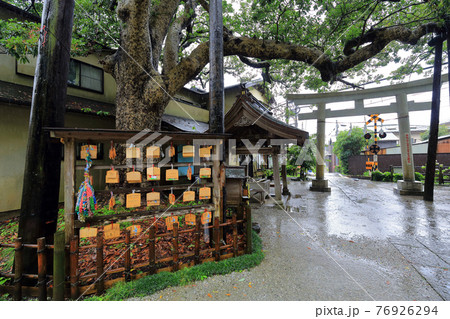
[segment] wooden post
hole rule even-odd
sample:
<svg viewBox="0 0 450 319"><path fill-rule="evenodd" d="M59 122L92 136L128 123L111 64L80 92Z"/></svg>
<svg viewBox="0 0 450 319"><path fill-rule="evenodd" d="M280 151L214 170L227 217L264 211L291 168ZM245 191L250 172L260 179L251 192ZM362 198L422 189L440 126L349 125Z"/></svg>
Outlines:
<svg viewBox="0 0 450 319"><path fill-rule="evenodd" d="M15 240L15 249L14 247L15 253L14 266L15 270L14 281L14 290L13 299L16 301L20 301L22 298L22 276L23 272L22 253L23 251L22 238L20 237Z"/></svg>
<svg viewBox="0 0 450 319"><path fill-rule="evenodd" d="M282 190L282 195L289 195L290 193L288 188L287 175L287 168L285 164L282 164L282 169L281 171L283 187Z"/></svg>
<svg viewBox="0 0 450 319"><path fill-rule="evenodd" d="M64 210L65 232L65 241L68 245L74 236L75 205L75 182L76 176L75 171L76 159L76 155L75 142L73 138L70 138L64 141Z"/></svg>
<svg viewBox="0 0 450 319"><path fill-rule="evenodd" d="M392 183L393 181L394 169L392 164L391 166L390 164L389 169L391 173L390 180Z"/></svg>
<svg viewBox="0 0 450 319"><path fill-rule="evenodd" d="M43 7L35 75L28 131L28 142L25 160L25 166L22 193L21 209L18 232L24 243L36 243L37 238L46 237L47 244L53 244L53 236L57 228L61 168L62 146L58 141L52 141L48 133L44 131L44 127L64 127L64 119L66 108L66 95L69 67L71 39L73 20L74 0L46 0ZM25 248L23 254L23 269L25 273L30 274L37 273L36 255L35 249ZM48 269L52 267L50 253L48 259Z"/></svg>
<svg viewBox="0 0 450 319"><path fill-rule="evenodd" d="M42 237L37 240L37 247L38 269L38 297L39 301L46 301L47 299L47 293L46 282L47 272L46 247L45 237Z"/></svg>
<svg viewBox="0 0 450 319"><path fill-rule="evenodd" d="M252 252L252 224L251 209L250 205L245 205L245 209L246 227L246 236L247 241L246 252L247 254L251 254Z"/></svg>
<svg viewBox="0 0 450 319"><path fill-rule="evenodd" d="M104 273L103 275L104 270L103 249L103 234L104 233L100 232L97 234L96 257L96 265L97 269L96 276L96 283L97 295L101 295L103 293L104 289Z"/></svg>
<svg viewBox="0 0 450 319"><path fill-rule="evenodd" d="M124 271L125 277L125 281L127 282L131 280L131 253L130 236L130 232L128 229L125 233L125 273Z"/></svg>
<svg viewBox="0 0 450 319"><path fill-rule="evenodd" d="M149 269L150 274L155 274L156 272L156 252L155 233L155 227L153 224L150 228L149 233L149 265L150 271Z"/></svg>
<svg viewBox="0 0 450 319"><path fill-rule="evenodd" d="M443 37L439 34L437 37L431 40L429 44L435 47L435 56L434 65L433 84L430 126L429 130L430 132L428 144L427 158L424 193L424 200L429 201L433 201L434 193L435 165L438 140L439 119L440 103L441 77Z"/></svg>
<svg viewBox="0 0 450 319"><path fill-rule="evenodd" d="M273 174L274 182L275 194L275 198L277 201L281 200L281 188L280 173L279 166L278 153L274 153L272 156L273 162Z"/></svg>
<svg viewBox="0 0 450 319"><path fill-rule="evenodd" d="M220 230L219 226L220 220L219 222L219 217L215 217L214 220L214 235L215 253L215 259L216 261L220 261Z"/></svg>
<svg viewBox="0 0 450 319"><path fill-rule="evenodd" d="M215 217L220 217L221 215L221 187L220 183L221 179L221 170L220 161L214 159L213 164L212 171L213 193L214 214L212 215Z"/></svg>
<svg viewBox="0 0 450 319"><path fill-rule="evenodd" d="M444 184L443 173L443 166L441 163L439 166L438 164L439 170L439 175L438 173L439 179L439 185L440 185Z"/></svg>
<svg viewBox="0 0 450 319"><path fill-rule="evenodd" d="M237 216L238 215L234 214L232 216L233 238L233 256L236 257L238 252L238 239L237 222Z"/></svg>
<svg viewBox="0 0 450 319"><path fill-rule="evenodd" d="M195 245L194 252L194 262L196 265L200 263L200 245L201 225L201 217L200 215L196 215L196 220L194 236Z"/></svg>
<svg viewBox="0 0 450 319"><path fill-rule="evenodd" d="M210 3L209 15L210 19L209 32L210 39L209 37L210 77L209 110L209 131L212 133L224 133L224 116L225 112L224 107L224 86L223 63L223 25L222 2L221 0L212 0Z"/></svg>
<svg viewBox="0 0 450 319"><path fill-rule="evenodd" d="M54 245L53 268L53 301L64 301L64 292L65 284L64 286L65 278L65 231L59 231L54 234Z"/></svg>
<svg viewBox="0 0 450 319"><path fill-rule="evenodd" d="M173 226L173 272L177 271L179 267L178 258L179 251L178 250L178 223L174 223Z"/></svg>
<svg viewBox="0 0 450 319"><path fill-rule="evenodd" d="M78 269L79 247L79 238L80 237L76 236L71 239L70 244L70 286L71 298L72 300L76 300L79 296L79 284Z"/></svg>

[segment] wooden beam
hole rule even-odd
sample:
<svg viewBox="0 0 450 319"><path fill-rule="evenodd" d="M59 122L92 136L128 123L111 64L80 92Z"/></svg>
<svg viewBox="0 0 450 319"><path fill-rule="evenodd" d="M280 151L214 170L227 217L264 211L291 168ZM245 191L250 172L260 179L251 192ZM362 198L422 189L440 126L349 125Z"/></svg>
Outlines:
<svg viewBox="0 0 450 319"><path fill-rule="evenodd" d="M75 206L75 187L76 177L75 172L76 156L75 141L73 138L69 138L64 141L64 210L65 232L65 243L69 244L74 235Z"/></svg>

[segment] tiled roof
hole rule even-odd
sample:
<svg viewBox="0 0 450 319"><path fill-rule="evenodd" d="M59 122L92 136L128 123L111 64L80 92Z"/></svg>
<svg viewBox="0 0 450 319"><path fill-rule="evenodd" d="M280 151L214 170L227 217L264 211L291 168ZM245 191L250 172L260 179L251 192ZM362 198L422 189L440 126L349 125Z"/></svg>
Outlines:
<svg viewBox="0 0 450 319"><path fill-rule="evenodd" d="M27 106L31 106L32 94L33 87L20 85L8 82L0 81L0 102ZM107 112L111 115L115 115L115 108L114 104L100 102L84 98L68 95L66 102L66 109L70 111L92 113L96 114L98 111Z"/></svg>

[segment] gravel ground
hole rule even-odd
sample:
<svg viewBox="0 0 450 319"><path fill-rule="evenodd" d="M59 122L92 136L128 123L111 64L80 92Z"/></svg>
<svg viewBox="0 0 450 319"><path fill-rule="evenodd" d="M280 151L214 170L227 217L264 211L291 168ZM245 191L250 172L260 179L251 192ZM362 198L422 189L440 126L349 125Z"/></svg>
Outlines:
<svg viewBox="0 0 450 319"><path fill-rule="evenodd" d="M445 287L449 281L447 260L443 257L448 256L448 228L447 215L442 218L438 199L433 207L435 223L422 223L411 216L421 215L420 206L425 214L430 215L430 210L420 199L400 197L392 193L392 184L372 183L368 181L355 182L338 176L329 176L333 191L329 194L309 192L307 183L291 182L289 187L293 195L285 204L288 210L280 209L276 204L253 209L254 220L260 224L264 250L266 257L260 265L250 270L222 276L215 276L188 286L168 288L150 296L129 300L253 300L438 300L447 299ZM419 260L415 240L424 240L424 235L437 234L442 236L426 236L440 250L439 264L421 265ZM383 195L385 209L366 208L373 192ZM421 267L434 270L441 269L438 277L435 270L430 278Z"/></svg>

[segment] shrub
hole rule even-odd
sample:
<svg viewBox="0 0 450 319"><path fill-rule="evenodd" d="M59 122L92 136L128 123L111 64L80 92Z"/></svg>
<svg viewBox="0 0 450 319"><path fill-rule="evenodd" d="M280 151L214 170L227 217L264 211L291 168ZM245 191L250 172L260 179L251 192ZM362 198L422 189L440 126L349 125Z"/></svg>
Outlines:
<svg viewBox="0 0 450 319"><path fill-rule="evenodd" d="M418 172L415 172L415 180L418 181L423 181L425 180L425 176Z"/></svg>
<svg viewBox="0 0 450 319"><path fill-rule="evenodd" d="M403 179L403 175L398 173L394 173L393 177L393 181L396 182L399 180L402 180Z"/></svg>
<svg viewBox="0 0 450 319"><path fill-rule="evenodd" d="M377 170L378 171L373 171L372 174L372 180L375 181L382 181L384 176L385 175L381 172Z"/></svg>
<svg viewBox="0 0 450 319"><path fill-rule="evenodd" d="M392 179L392 173L390 172L385 172L383 175L382 181L385 182L390 182L392 181L391 177Z"/></svg>

